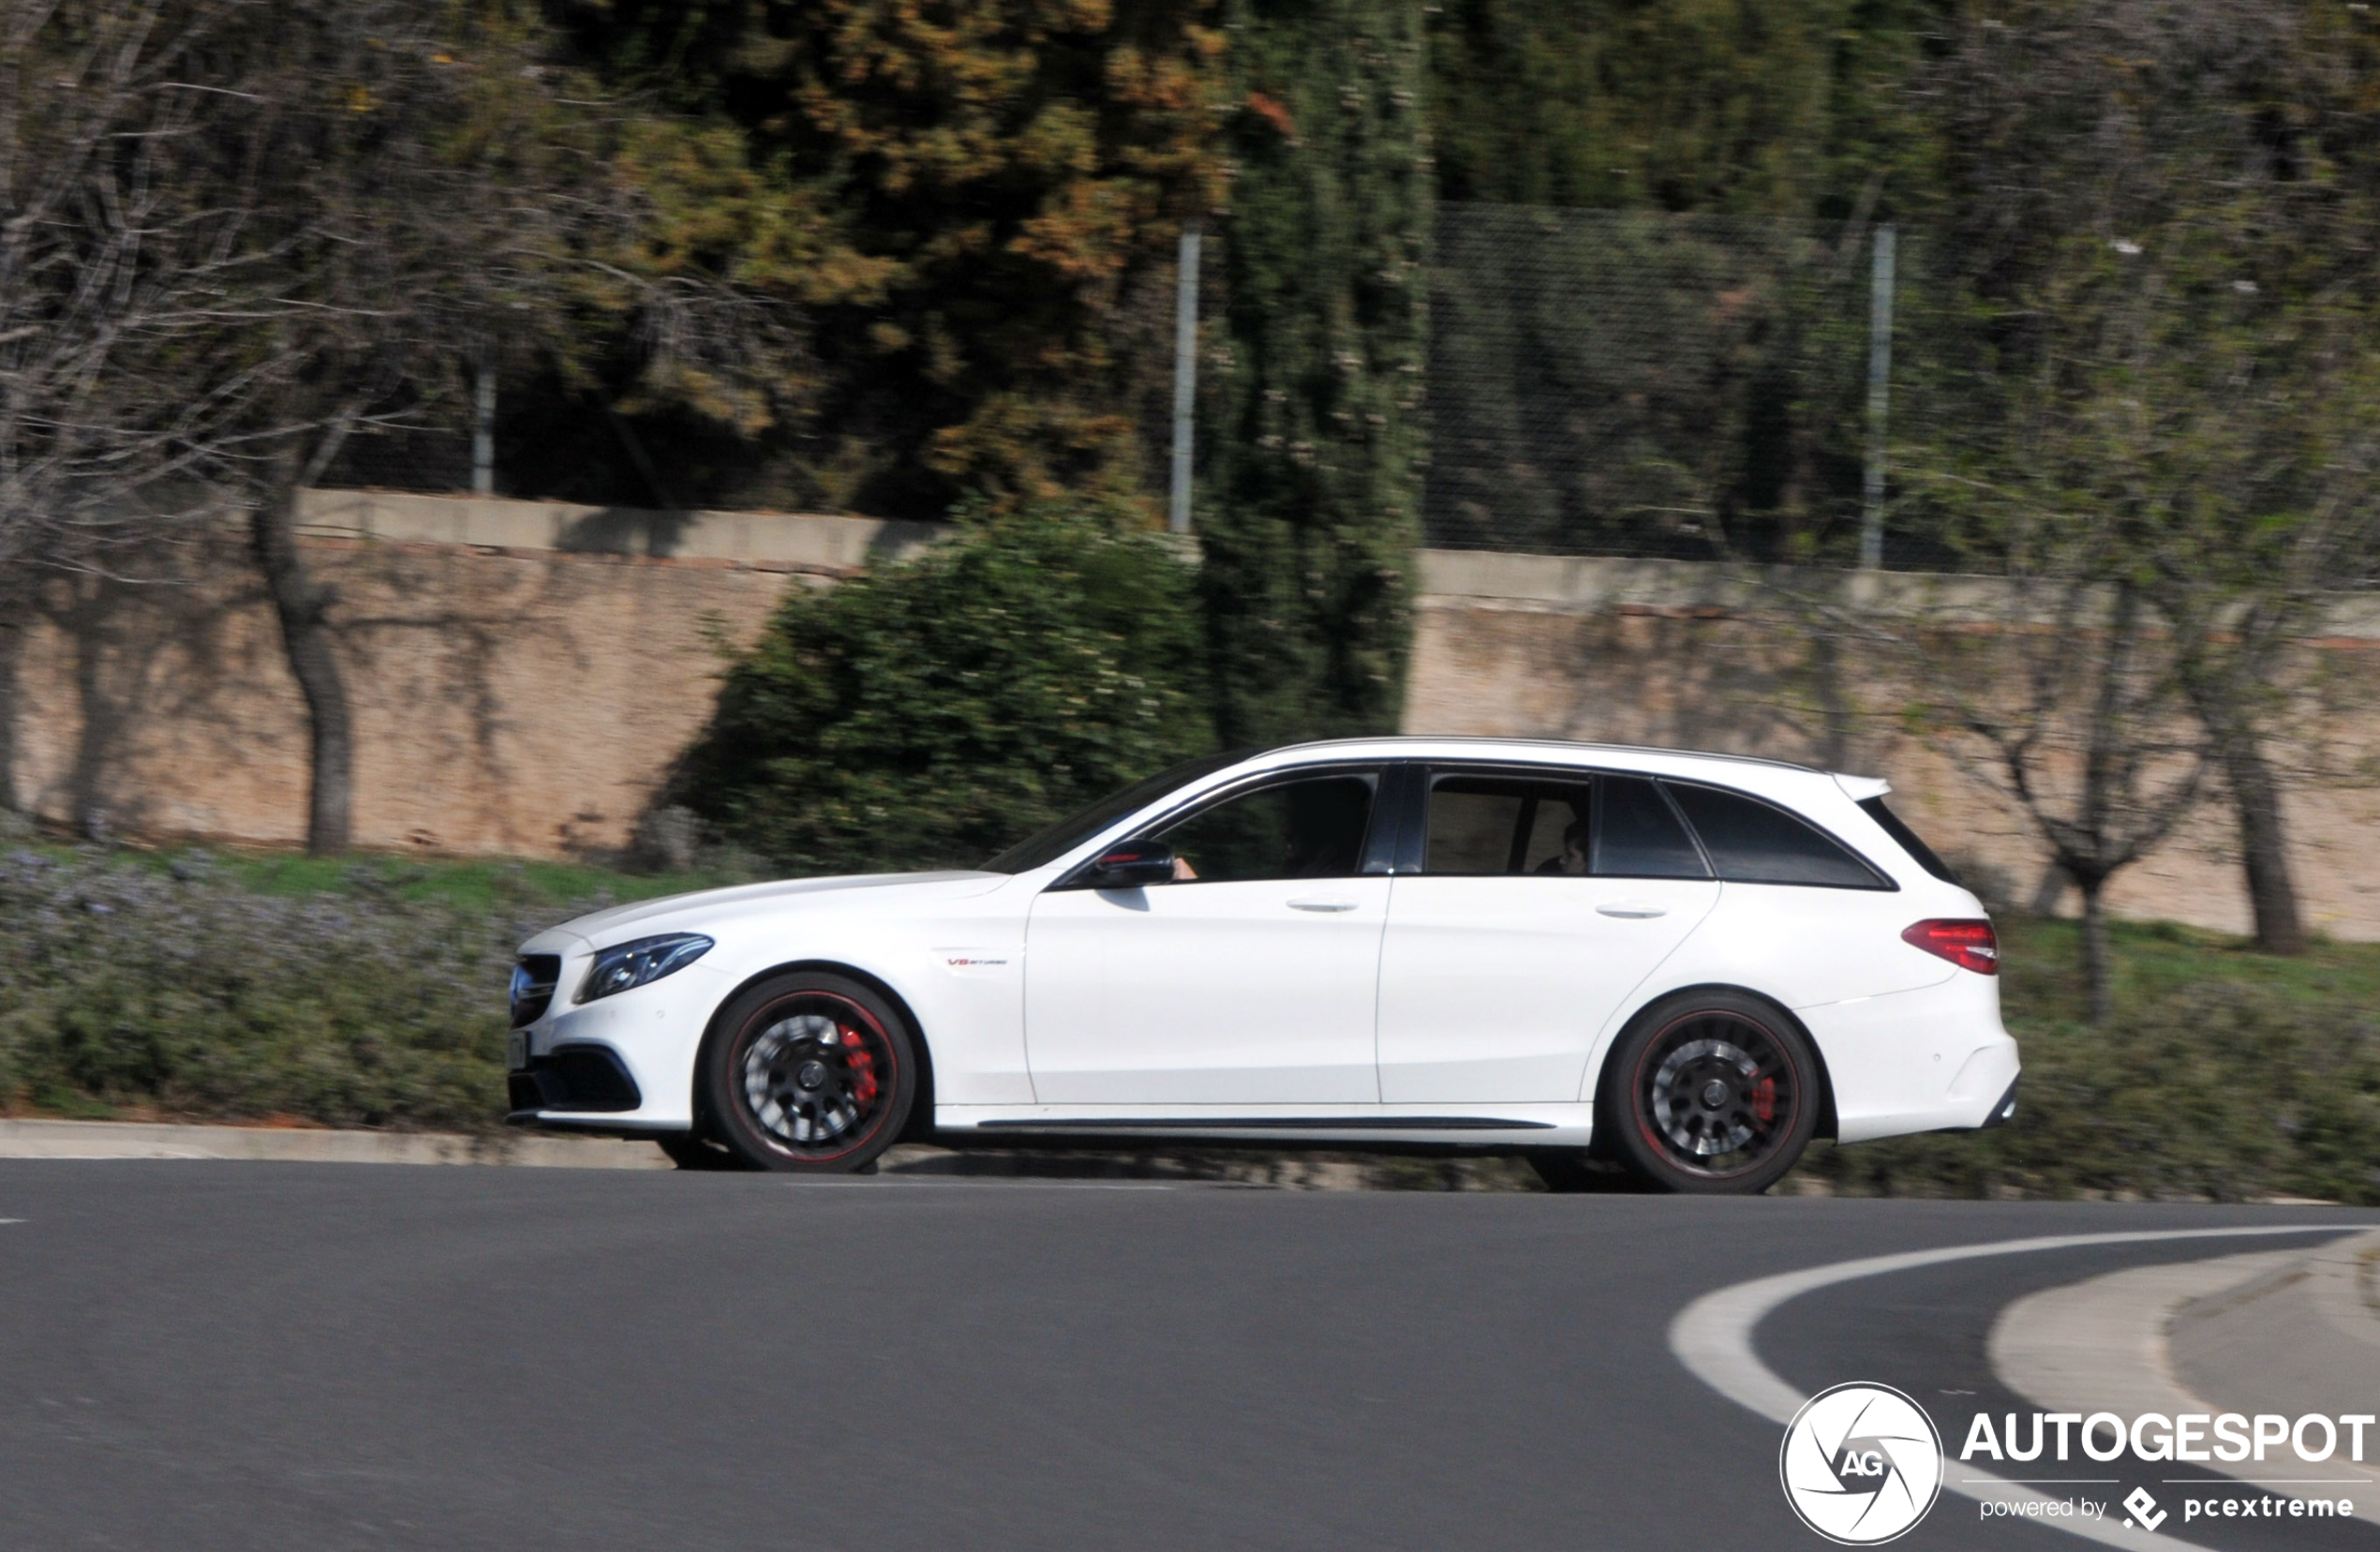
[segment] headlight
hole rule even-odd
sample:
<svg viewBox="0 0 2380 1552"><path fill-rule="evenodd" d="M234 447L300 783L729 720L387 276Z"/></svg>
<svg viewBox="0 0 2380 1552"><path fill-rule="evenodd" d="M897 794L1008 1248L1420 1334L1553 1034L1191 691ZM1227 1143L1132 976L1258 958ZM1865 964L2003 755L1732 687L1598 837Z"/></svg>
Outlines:
<svg viewBox="0 0 2380 1552"><path fill-rule="evenodd" d="M574 1000L582 1003L630 990L663 977L690 964L714 946L714 940L699 934L677 933L634 940L599 952Z"/></svg>

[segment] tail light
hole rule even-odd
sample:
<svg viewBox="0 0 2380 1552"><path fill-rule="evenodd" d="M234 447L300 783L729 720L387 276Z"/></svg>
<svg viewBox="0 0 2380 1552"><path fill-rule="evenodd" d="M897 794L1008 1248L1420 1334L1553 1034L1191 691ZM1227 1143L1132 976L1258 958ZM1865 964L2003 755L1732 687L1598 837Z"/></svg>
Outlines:
<svg viewBox="0 0 2380 1552"><path fill-rule="evenodd" d="M1979 919L1928 919L1912 924L1902 933L1903 941L1955 963L1960 967L1983 975L1997 975L2000 960L1995 931L1989 921Z"/></svg>

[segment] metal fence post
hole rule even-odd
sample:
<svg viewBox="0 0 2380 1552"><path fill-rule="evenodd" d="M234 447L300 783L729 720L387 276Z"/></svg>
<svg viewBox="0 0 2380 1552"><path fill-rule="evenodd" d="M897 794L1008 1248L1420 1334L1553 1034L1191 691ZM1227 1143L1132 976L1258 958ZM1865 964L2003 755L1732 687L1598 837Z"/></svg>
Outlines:
<svg viewBox="0 0 2380 1552"><path fill-rule="evenodd" d="M1867 399L1868 436L1865 472L1859 565L1866 570L1881 569L1885 486L1886 443L1897 234L1895 225L1881 224L1874 232Z"/></svg>
<svg viewBox="0 0 2380 1552"><path fill-rule="evenodd" d="M472 455L472 489L475 495L491 496L494 490L494 425L496 406L496 381L493 362L489 353L483 351L476 364L475 408Z"/></svg>
<svg viewBox="0 0 2380 1552"><path fill-rule="evenodd" d="M1195 402L1198 275L1201 242L1201 228L1196 218L1184 222L1179 240L1172 452L1168 528L1174 533L1189 533L1192 520L1193 439Z"/></svg>

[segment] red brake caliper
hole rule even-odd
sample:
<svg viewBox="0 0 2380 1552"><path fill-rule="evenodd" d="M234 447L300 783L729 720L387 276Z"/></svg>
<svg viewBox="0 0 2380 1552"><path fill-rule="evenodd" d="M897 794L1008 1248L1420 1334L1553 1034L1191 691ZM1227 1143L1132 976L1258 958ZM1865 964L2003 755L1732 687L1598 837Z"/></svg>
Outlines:
<svg viewBox="0 0 2380 1552"><path fill-rule="evenodd" d="M1776 1085L1773 1077L1762 1077L1753 1089L1753 1112L1757 1119L1764 1125L1773 1121L1775 1112Z"/></svg>
<svg viewBox="0 0 2380 1552"><path fill-rule="evenodd" d="M845 1029L842 1033L842 1041L849 1052L849 1064L854 1076L854 1097L863 1106L871 1104L878 1095L879 1085L871 1052L867 1049L860 1034L856 1030Z"/></svg>

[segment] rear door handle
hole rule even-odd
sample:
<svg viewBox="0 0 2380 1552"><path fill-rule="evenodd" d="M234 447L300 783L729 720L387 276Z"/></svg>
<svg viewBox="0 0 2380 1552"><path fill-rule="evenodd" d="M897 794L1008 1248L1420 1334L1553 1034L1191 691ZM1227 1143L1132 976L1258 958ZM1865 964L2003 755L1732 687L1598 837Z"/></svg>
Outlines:
<svg viewBox="0 0 2380 1552"><path fill-rule="evenodd" d="M1358 907L1355 901L1340 898L1311 897L1287 902L1290 908L1302 911L1327 913L1350 912Z"/></svg>
<svg viewBox="0 0 2380 1552"><path fill-rule="evenodd" d="M1643 919L1659 918L1666 915L1666 907L1640 902L1619 901L1599 904L1595 908L1598 913L1609 917L1630 919Z"/></svg>

